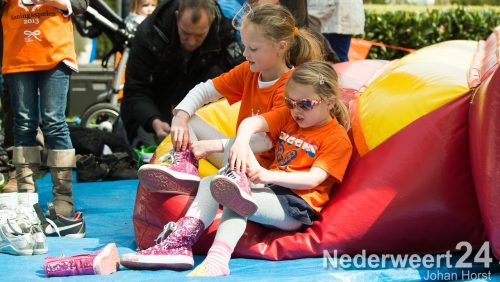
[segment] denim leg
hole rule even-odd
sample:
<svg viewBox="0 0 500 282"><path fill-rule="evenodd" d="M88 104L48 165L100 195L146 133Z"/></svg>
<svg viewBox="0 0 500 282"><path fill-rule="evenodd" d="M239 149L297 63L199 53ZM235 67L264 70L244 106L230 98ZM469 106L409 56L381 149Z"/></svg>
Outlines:
<svg viewBox="0 0 500 282"><path fill-rule="evenodd" d="M39 72L40 98L40 108L42 123L42 129L46 142L46 146L50 149L73 149L65 114L67 102L67 95L69 87L69 80L71 71L67 66L61 63L53 69Z"/></svg>
<svg viewBox="0 0 500 282"><path fill-rule="evenodd" d="M36 138L39 121L39 105L37 72L25 72L23 73L6 74L4 76L9 86L11 101L11 105L13 113L13 127L14 145L17 147L29 147L37 145Z"/></svg>
<svg viewBox="0 0 500 282"><path fill-rule="evenodd" d="M326 33L328 34L324 34L330 43L334 51L335 51L339 58L341 62L345 62L348 61L348 52L350 48L350 44L352 36L353 35L342 34L330 33Z"/></svg>

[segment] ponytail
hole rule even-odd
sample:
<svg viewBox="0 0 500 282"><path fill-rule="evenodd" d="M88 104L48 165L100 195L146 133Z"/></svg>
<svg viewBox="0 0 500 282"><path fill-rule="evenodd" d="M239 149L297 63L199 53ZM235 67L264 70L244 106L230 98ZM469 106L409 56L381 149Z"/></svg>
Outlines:
<svg viewBox="0 0 500 282"><path fill-rule="evenodd" d="M315 60L322 60L324 56L322 50L322 45L317 38L309 29L305 28L300 28L294 37L294 42L291 47L288 54L287 59L287 64L294 66L298 66L305 62Z"/></svg>
<svg viewBox="0 0 500 282"><path fill-rule="evenodd" d="M285 59L287 66L298 66L307 61L316 60L321 60L324 58L323 51L323 45L319 39L311 31L306 28L302 28L298 29L294 18L290 11L281 5L267 4L258 5L252 6L252 10L244 16L243 25L248 22L259 26L266 37L276 42L283 41L287 41L290 47L287 52Z"/></svg>
<svg viewBox="0 0 500 282"><path fill-rule="evenodd" d="M336 118L339 123L347 130L351 129L350 128L350 116L349 111L346 106L340 98L341 97L337 97L336 101L333 107L330 111L331 116Z"/></svg>

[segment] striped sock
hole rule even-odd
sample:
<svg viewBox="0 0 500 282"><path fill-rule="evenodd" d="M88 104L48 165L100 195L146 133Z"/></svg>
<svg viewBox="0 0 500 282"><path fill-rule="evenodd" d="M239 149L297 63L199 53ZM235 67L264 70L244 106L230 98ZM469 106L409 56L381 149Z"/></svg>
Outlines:
<svg viewBox="0 0 500 282"><path fill-rule="evenodd" d="M229 261L233 250L226 243L222 241L215 241L211 247L208 252L207 256L203 262L191 272L188 276L226 276L230 274L229 267Z"/></svg>

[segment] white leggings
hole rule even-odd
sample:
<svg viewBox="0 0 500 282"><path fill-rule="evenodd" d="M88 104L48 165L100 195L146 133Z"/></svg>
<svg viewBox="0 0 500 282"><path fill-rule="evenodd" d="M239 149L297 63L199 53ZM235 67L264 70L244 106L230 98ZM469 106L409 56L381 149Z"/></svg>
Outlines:
<svg viewBox="0 0 500 282"><path fill-rule="evenodd" d="M252 196L258 208L256 212L248 218L249 220L279 229L289 231L297 230L303 225L300 221L288 215L281 205L277 196L270 188L267 187L252 185ZM202 179L199 186L197 194L186 215L201 219L206 228L212 224L218 210L219 204L213 197L210 191L210 182L214 176L212 175ZM239 215L230 209L223 207L223 211L221 221L216 236L215 240L225 241L233 250L246 228L247 218ZM226 145L225 154L227 156L230 147L233 145L234 138ZM254 157L251 161L256 161Z"/></svg>
<svg viewBox="0 0 500 282"><path fill-rule="evenodd" d="M190 132L190 138L191 142L201 140L227 139L228 138L221 133L196 115L193 115L190 119L188 124ZM255 153L259 153L267 151L272 148L272 143L269 139L265 133L253 134L250 143L251 150ZM225 161L223 153L217 153L209 155L206 159L218 169L224 166Z"/></svg>

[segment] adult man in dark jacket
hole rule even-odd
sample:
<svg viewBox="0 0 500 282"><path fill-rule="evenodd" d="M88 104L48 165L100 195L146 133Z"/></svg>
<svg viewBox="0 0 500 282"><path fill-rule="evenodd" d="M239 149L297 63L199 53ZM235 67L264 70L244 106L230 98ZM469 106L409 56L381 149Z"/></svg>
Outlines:
<svg viewBox="0 0 500 282"><path fill-rule="evenodd" d="M168 0L158 6L152 15L145 19L136 32L127 67L123 100L121 106L121 113L128 138L132 145L137 145L137 133L143 131L154 133L159 142L171 131L169 123L172 119L172 110L196 84L217 76L243 61L243 50L232 27L230 19L223 18L219 6L212 0Z"/></svg>

